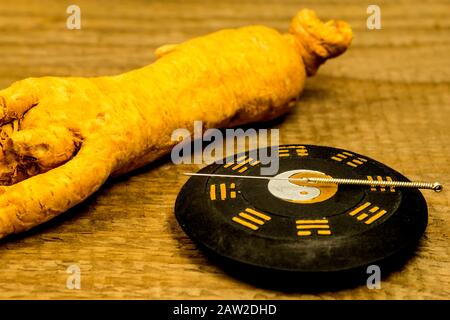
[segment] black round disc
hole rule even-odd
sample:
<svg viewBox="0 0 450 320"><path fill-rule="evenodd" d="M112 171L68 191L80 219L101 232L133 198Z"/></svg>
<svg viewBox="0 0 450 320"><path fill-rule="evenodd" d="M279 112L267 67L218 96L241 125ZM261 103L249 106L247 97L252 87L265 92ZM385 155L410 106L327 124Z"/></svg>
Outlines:
<svg viewBox="0 0 450 320"><path fill-rule="evenodd" d="M371 264L393 256L416 242L422 236L427 224L427 206L422 194L416 189L334 185L305 186L288 180L264 180L233 178L193 176L185 184L178 196L175 208L176 217L183 230L197 243L220 256L246 265L281 271L310 272L329 272L349 270ZM305 176L363 179L410 181L399 173L377 161L351 151L328 147L308 145L283 145L265 152L279 152L279 170L275 176L293 178ZM202 169L201 173L241 175L259 175L262 164L250 157L250 152L234 156L235 164L224 159L223 164L214 164Z"/></svg>

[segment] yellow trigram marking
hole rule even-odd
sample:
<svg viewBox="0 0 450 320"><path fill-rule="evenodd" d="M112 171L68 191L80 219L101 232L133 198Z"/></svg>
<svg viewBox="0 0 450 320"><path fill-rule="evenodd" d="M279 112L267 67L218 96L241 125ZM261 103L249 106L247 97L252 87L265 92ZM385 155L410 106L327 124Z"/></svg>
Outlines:
<svg viewBox="0 0 450 320"><path fill-rule="evenodd" d="M294 155L302 157L308 156L308 151L306 147L304 146L280 146L278 152L279 150L279 157L288 157L292 155ZM295 151L295 153L290 152L292 151Z"/></svg>
<svg viewBox="0 0 450 320"><path fill-rule="evenodd" d="M356 216L357 220L360 221L364 221L365 224L370 224L372 223L384 215L387 211L385 210L381 210L379 206L373 205L369 202L367 202L362 205L351 211L349 213L350 216Z"/></svg>
<svg viewBox="0 0 450 320"><path fill-rule="evenodd" d="M248 209L245 209L245 211L250 213L267 221L271 220L271 217L257 211L250 208L246 208Z"/></svg>
<svg viewBox="0 0 450 320"><path fill-rule="evenodd" d="M390 176L386 176L385 180L386 179L388 181L392 181L392 178ZM390 187L389 190L390 188L390 192L395 192L395 187Z"/></svg>
<svg viewBox="0 0 450 320"><path fill-rule="evenodd" d="M377 190L376 187L372 186L370 188L371 191L376 191ZM373 181L373 180L372 176L367 176L367 178L368 180Z"/></svg>
<svg viewBox="0 0 450 320"><path fill-rule="evenodd" d="M280 146L279 149L293 149L302 148L306 148L303 146Z"/></svg>
<svg viewBox="0 0 450 320"><path fill-rule="evenodd" d="M351 157L354 156L352 153L344 151L343 153L342 151L343 154Z"/></svg>
<svg viewBox="0 0 450 320"><path fill-rule="evenodd" d="M384 192L388 189L391 192L395 192L395 187L389 187L381 186L375 187L377 186L371 186L370 190L373 191L377 191ZM382 180L388 181L392 181L392 178L389 176L384 177L384 178L381 176L367 176L367 179L371 181L377 180L380 181L384 181Z"/></svg>
<svg viewBox="0 0 450 320"><path fill-rule="evenodd" d="M216 184L211 184L210 187L210 199L214 201L218 199L222 200L226 200L228 196L231 200L236 198L235 183L231 183L227 189L227 185L224 183L222 183L217 186Z"/></svg>
<svg viewBox="0 0 450 320"><path fill-rule="evenodd" d="M323 219L319 220L296 220L296 224L297 234L299 236L308 236L312 235L312 231L315 230L317 235L331 235L331 232L329 224L327 219Z"/></svg>
<svg viewBox="0 0 450 320"><path fill-rule="evenodd" d="M242 167L246 164L253 160L252 158L249 158L237 164L230 169L235 170L236 170Z"/></svg>
<svg viewBox="0 0 450 320"><path fill-rule="evenodd" d="M233 162L232 163L228 163L224 165L224 168L227 168L232 166L236 163ZM246 158L248 156L243 156L239 158L238 157L237 162L239 162Z"/></svg>
<svg viewBox="0 0 450 320"><path fill-rule="evenodd" d="M330 157L333 160L339 162L345 161L344 163L347 165L355 168L367 162L367 160L363 158L355 156L355 155L349 152L344 151L339 153L338 153Z"/></svg>
<svg viewBox="0 0 450 320"><path fill-rule="evenodd" d="M234 191L230 191L230 198L236 198L236 192ZM230 186L230 190L235 189L235 183L231 183Z"/></svg>
<svg viewBox="0 0 450 320"><path fill-rule="evenodd" d="M378 211L379 207L377 206L372 207L369 211L371 213L376 213L374 212Z"/></svg>
<svg viewBox="0 0 450 320"><path fill-rule="evenodd" d="M296 152L297 156L308 156L308 151L305 149L296 149Z"/></svg>
<svg viewBox="0 0 450 320"><path fill-rule="evenodd" d="M386 190L384 186L380 186L380 191L384 192ZM378 181L382 181L383 180L381 176L377 176L377 179Z"/></svg>
<svg viewBox="0 0 450 320"><path fill-rule="evenodd" d="M318 224L328 224L328 220L324 219L320 219L322 220L296 220L296 223L299 224L311 224L309 223Z"/></svg>
<svg viewBox="0 0 450 320"><path fill-rule="evenodd" d="M350 212L349 211L349 215L353 216L357 214L363 210L371 205L371 203L369 202L367 202L362 205L358 207Z"/></svg>
<svg viewBox="0 0 450 320"><path fill-rule="evenodd" d="M358 216L357 217L358 220L360 221L365 219L368 215L364 213L363 213Z"/></svg>
<svg viewBox="0 0 450 320"><path fill-rule="evenodd" d="M279 153L279 157L289 157L290 155L289 149L285 149L281 150L280 148Z"/></svg>
<svg viewBox="0 0 450 320"><path fill-rule="evenodd" d="M226 186L223 182L221 185L220 183L220 190L221 200L225 200L226 198Z"/></svg>
<svg viewBox="0 0 450 320"><path fill-rule="evenodd" d="M327 229L330 227L327 225L297 225L297 229Z"/></svg>
<svg viewBox="0 0 450 320"><path fill-rule="evenodd" d="M262 213L250 208L246 208L243 212L241 212L236 216L232 217L232 221L233 221L243 226L253 230L258 230L260 226L264 225L266 222L271 220L271 217L263 213Z"/></svg>
<svg viewBox="0 0 450 320"><path fill-rule="evenodd" d="M255 231L259 229L259 227L237 217L233 217L232 219L233 221L242 225Z"/></svg>
<svg viewBox="0 0 450 320"><path fill-rule="evenodd" d="M376 214L374 215L366 221L365 220L365 224L370 224L372 223L381 217L388 212L385 210L381 210Z"/></svg>
<svg viewBox="0 0 450 320"><path fill-rule="evenodd" d="M278 150L279 156L280 157L289 157L290 155L290 150L286 148L287 149L280 149Z"/></svg>
<svg viewBox="0 0 450 320"><path fill-rule="evenodd" d="M264 223L264 221L254 217L246 213L242 212L238 214L240 215L239 216L246 219L259 225L263 225Z"/></svg>
<svg viewBox="0 0 450 320"><path fill-rule="evenodd" d="M214 184L210 186L210 199L212 200L216 200L216 188L215 184Z"/></svg>
<svg viewBox="0 0 450 320"><path fill-rule="evenodd" d="M255 160L247 156L243 156L239 158L238 158L236 162L230 163L225 164L223 167L225 168L229 168L234 171L241 173L245 172L249 167L246 165L254 166L260 163L260 161Z"/></svg>

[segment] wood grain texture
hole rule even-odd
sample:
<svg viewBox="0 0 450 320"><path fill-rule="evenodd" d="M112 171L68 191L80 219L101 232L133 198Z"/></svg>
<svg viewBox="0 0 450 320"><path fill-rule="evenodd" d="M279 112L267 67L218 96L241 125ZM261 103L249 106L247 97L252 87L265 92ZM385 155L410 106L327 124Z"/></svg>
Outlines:
<svg viewBox="0 0 450 320"><path fill-rule="evenodd" d="M263 1L251 0L229 1L94 1L76 0L82 11L82 30L66 30L66 9L70 1L44 0L1 0L0 5L0 88L28 76L59 75L91 76L120 73L149 63L154 59L152 51L161 44L178 42L222 28L258 23L285 30L291 17L302 7L315 8L321 17L346 19L355 31L354 43L348 53L322 67L317 76L309 80L297 108L275 126L281 129L281 142L326 145L350 149L376 159L400 171L411 179L439 181L450 187L450 79L449 51L450 47L450 6L448 1L377 1L382 11L382 30L366 30L367 2L352 0ZM401 270L393 273L383 280L381 290L368 290L365 286L321 293L284 292L259 288L231 277L207 259L192 243L177 225L173 212L175 199L186 178L179 174L200 166L173 166L166 158L131 175L111 181L86 202L51 222L28 233L0 242L0 298L61 298L229 299L415 299L450 299L450 192L446 190L440 194L424 191L429 207L429 225L416 254ZM82 290L66 289L66 267L75 263L81 267Z"/></svg>

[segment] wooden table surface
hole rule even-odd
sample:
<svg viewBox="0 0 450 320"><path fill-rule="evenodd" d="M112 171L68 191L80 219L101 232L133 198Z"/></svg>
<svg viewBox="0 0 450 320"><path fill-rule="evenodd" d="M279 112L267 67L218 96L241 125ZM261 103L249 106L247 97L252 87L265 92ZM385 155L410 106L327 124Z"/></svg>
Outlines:
<svg viewBox="0 0 450 320"><path fill-rule="evenodd" d="M275 126L281 129L281 142L326 145L346 148L376 159L400 171L411 179L438 181L450 186L450 60L450 3L446 1L376 1L381 8L382 30L366 29L367 2L352 0L259 1L255 0L225 1L97 1L79 0L75 3L81 7L82 30L67 30L66 23L68 1L1 0L0 5L0 88L24 77L50 75L74 75L89 76L115 74L153 62L153 49L165 43L175 43L222 28L260 23L285 31L291 17L302 7L314 8L321 17L345 19L352 25L355 35L351 49L343 56L326 64L314 78L309 79L298 107ZM175 166L165 159L125 177L110 182L86 202L53 221L26 234L0 242L0 298L62 298L229 299L263 299L267 298L312 299L450 299L450 192L435 193L423 191L429 207L429 225L416 254L404 267L384 278L381 290L369 290L364 285L341 290L315 293L287 292L259 288L230 276L206 258L182 231L174 218L174 201L186 178L179 173L201 166ZM81 269L81 290L70 290L66 287L67 267L76 263Z"/></svg>

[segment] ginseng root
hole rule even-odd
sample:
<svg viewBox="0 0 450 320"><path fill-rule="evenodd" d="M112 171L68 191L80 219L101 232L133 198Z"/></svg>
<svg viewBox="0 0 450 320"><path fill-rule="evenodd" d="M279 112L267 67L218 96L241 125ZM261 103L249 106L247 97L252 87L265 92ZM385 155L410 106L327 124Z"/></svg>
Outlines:
<svg viewBox="0 0 450 320"><path fill-rule="evenodd" d="M297 98L303 89L305 78L316 73L318 67L328 59L343 53L351 43L352 33L348 24L341 21L321 22L312 10L302 10L293 19L288 33L284 34L263 26L254 26L223 30L178 44L164 45L156 51L157 60L148 66L119 75L93 78L57 77L30 78L17 82L0 92L0 237L24 231L48 220L84 200L101 186L108 177L125 173L148 163L167 153L175 143L170 140L172 131L178 128L192 128L195 120L201 120L209 128L220 128L273 119L289 110L291 101Z"/></svg>

